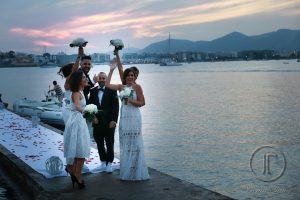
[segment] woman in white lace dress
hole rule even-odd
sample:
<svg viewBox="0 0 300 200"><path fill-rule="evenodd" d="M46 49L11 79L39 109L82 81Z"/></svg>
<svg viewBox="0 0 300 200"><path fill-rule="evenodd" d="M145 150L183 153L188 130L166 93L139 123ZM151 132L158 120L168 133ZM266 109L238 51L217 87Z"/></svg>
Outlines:
<svg viewBox="0 0 300 200"><path fill-rule="evenodd" d="M70 81L70 88L72 92L71 98L72 100L70 104L71 112L70 116L65 126L64 137L64 156L67 158L74 158L73 174L71 172L72 182L74 187L74 183L78 184L80 188L84 188L85 186L83 181L81 177L81 171L86 157L87 159L90 155L90 137L89 132L86 121L83 117L82 113L84 108L86 104L85 98L83 94L83 88L88 84L85 76L83 72L80 70L71 74Z"/></svg>
<svg viewBox="0 0 300 200"><path fill-rule="evenodd" d="M116 85L114 84L110 84L111 77L113 72L116 67L115 65L112 65L108 76L106 82L106 87L111 89L120 91L124 90L130 91L129 97L123 97L122 102L120 119L119 126L120 152L120 179L123 180L137 181L140 180L146 180L150 179L144 155L144 151L142 131L142 124L141 115L139 107L144 106L145 102L143 92L141 86L134 83L135 78L133 70L129 68L124 71L124 75L123 79L125 83L125 85L120 84Z"/></svg>

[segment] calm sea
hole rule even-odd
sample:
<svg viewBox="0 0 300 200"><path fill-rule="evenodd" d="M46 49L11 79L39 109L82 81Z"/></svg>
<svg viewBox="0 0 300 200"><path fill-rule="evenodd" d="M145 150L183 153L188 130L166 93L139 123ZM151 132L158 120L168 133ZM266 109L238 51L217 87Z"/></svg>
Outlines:
<svg viewBox="0 0 300 200"><path fill-rule="evenodd" d="M300 153L300 63L295 60L281 61L266 61L194 63L173 67L163 67L156 65L137 65L141 72L137 82L142 85L146 100L146 106L142 108L143 126L143 131L147 162L149 166L174 176L237 199L295 199L300 197ZM44 93L55 79L63 87L64 80L56 74L59 68L0 68L0 91L3 95L2 99L12 104L14 100L26 97L30 99L40 100L44 99ZM109 66L95 65L90 72L91 76L101 71L108 72ZM112 82L119 83L117 73ZM116 133L116 153L118 150L118 137Z"/></svg>

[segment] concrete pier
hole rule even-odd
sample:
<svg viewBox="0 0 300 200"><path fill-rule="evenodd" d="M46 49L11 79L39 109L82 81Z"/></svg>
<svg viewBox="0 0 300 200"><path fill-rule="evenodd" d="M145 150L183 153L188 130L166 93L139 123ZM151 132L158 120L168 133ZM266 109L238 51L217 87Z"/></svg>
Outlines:
<svg viewBox="0 0 300 200"><path fill-rule="evenodd" d="M86 199L109 200L162 200L185 199L189 200L200 199L210 199L214 200L221 199L232 199L221 194L217 193L196 185L179 179L160 172L151 168L148 169L152 180L139 182L120 181L118 177L119 175L119 171L115 171L110 174L105 173L87 174L83 175L86 185L86 189L79 189L77 186L73 189L70 177L60 177L48 179L34 170L0 144L0 160L1 166L14 181L21 185L21 186L32 199L41 199L45 200L49 199ZM61 131L48 127L57 132L61 134Z"/></svg>

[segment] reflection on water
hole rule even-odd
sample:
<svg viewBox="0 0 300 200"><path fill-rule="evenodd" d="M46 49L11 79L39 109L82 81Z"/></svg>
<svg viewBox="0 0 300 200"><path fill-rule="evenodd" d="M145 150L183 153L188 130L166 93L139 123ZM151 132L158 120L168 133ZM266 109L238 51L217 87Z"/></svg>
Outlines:
<svg viewBox="0 0 300 200"><path fill-rule="evenodd" d="M196 63L173 67L161 67L157 65L138 65L141 73L137 82L143 86L146 99L146 106L142 108L143 122L143 132L148 165L159 170L229 196L240 199L254 198L259 199L293 199L300 195L299 173L300 159L299 153L300 149L300 63L290 61L288 66L279 61L252 61L250 62ZM15 99L24 97L36 99L43 99L43 91L48 89L53 80L57 80L59 84L63 86L63 81L56 73L58 68L16 68L12 69L0 69L1 90L4 100L11 102ZM275 182L262 182L255 178L251 171L249 164L252 153L258 148L265 145L273 145L285 154L287 161L287 167L283 176ZM100 71L108 71L108 66L96 66L91 70L91 75ZM112 82L119 82L116 73ZM118 134L116 134L116 145L118 149ZM16 81L10 81L12 76ZM8 86L3 89L4 83Z"/></svg>

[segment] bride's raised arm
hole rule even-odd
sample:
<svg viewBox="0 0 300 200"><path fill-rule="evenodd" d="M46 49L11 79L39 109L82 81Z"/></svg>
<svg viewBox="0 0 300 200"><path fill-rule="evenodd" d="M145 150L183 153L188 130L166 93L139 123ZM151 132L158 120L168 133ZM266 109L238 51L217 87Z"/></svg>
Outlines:
<svg viewBox="0 0 300 200"><path fill-rule="evenodd" d="M115 52L117 64L119 73L120 79L123 85L124 84L125 86L125 80L123 80L123 75L124 73L123 66L120 59L119 52L117 49L116 48L114 52Z"/></svg>
<svg viewBox="0 0 300 200"><path fill-rule="evenodd" d="M121 84L111 84L110 81L111 83L111 78L114 70L116 67L116 65L112 64L110 66L110 70L107 78L106 79L105 83L105 87L109 88L113 90L119 90L123 89L123 85Z"/></svg>
<svg viewBox="0 0 300 200"><path fill-rule="evenodd" d="M72 68L72 73L78 70L79 69L80 61L81 57L84 55L84 51L83 47L79 47L78 50L78 55L74 64Z"/></svg>

